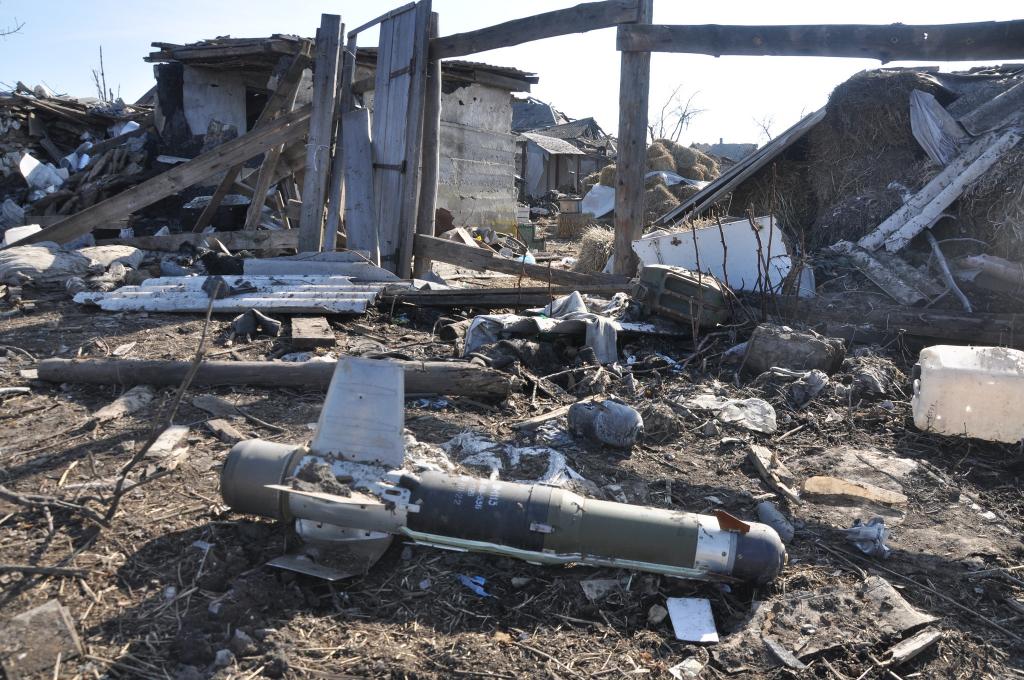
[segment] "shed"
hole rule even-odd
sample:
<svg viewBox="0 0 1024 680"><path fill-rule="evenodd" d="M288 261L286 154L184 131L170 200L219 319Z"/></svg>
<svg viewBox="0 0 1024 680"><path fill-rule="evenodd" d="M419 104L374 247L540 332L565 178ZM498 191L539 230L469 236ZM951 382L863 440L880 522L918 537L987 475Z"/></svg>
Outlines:
<svg viewBox="0 0 1024 680"><path fill-rule="evenodd" d="M565 140L536 133L521 133L518 143L521 149L517 159L519 165L518 169L525 182L524 193L528 196L542 196L550 190L554 190L578 193L582 159L586 158L586 153Z"/></svg>
<svg viewBox="0 0 1024 680"><path fill-rule="evenodd" d="M470 224L510 230L515 226L515 138L512 133L512 92L528 92L538 79L535 75L512 68L458 60L443 61L440 156L437 206L451 211L456 224ZM274 35L267 38L238 39L220 38L184 45L152 43L158 49L145 58L154 63L157 88L155 121L168 153L190 157L198 153L208 130L226 128L240 134L251 128L265 104L276 79L299 48L302 39L296 36ZM354 89L372 113L376 48L358 50ZM312 100L312 77L307 70L297 101L301 104Z"/></svg>

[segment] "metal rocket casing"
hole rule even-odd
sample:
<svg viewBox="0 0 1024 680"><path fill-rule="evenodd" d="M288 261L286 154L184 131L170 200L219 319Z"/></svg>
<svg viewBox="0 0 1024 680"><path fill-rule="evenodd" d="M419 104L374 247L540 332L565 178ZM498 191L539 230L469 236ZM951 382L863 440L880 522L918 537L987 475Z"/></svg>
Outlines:
<svg viewBox="0 0 1024 680"><path fill-rule="evenodd" d="M725 527L718 517L586 498L557 486L525 484L429 472L416 474L320 456L305 449L251 439L234 446L222 471L222 493L227 504L235 510L286 520L307 520L338 526L405 536L418 543L452 549L498 554L541 564L581 564L623 568L687 578L730 577L763 584L775 578L786 562L786 551L776 532L766 525L732 520ZM337 477L348 480L353 490L348 496L292 489L283 483L309 465L327 465Z"/></svg>
<svg viewBox="0 0 1024 680"><path fill-rule="evenodd" d="M595 566L611 566L689 578L731 577L761 583L774 579L786 561L786 551L776 532L764 524L746 523L723 513L711 516L590 499L558 487L491 480L433 472L414 473L400 469L404 466L404 376L402 368L387 361L347 358L338 362L312 442L308 448L255 440L240 442L231 450L220 477L223 499L235 511L295 522L296 531L306 543L322 546L322 553L349 552L362 571L380 558L394 534L432 546L504 555L542 564L580 563ZM345 577L316 560L312 552L285 556L270 563L328 578Z"/></svg>

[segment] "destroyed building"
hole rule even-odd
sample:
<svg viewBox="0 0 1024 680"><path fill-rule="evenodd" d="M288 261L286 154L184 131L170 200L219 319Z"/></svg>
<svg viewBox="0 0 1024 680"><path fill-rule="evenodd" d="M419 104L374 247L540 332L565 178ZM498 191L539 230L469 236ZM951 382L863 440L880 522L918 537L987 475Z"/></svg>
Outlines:
<svg viewBox="0 0 1024 680"><path fill-rule="evenodd" d="M0 96L0 144L4 150L0 264L0 668L7 679L80 678L662 678L675 680L1016 678L1024 667L1024 501L1022 172L1024 67L1006 63L954 74L927 67L870 69L836 85L826 106L731 165L671 139L647 139L651 52L747 57L872 57L884 63L1024 59L1024 20L944 25L651 25L651 0L603 0L446 36L429 0L420 0L361 23L323 13L313 41L288 37L159 46L156 91L135 103L90 101L18 84ZM543 102L510 98L532 75L464 60L477 53L609 27L607 48L620 51L619 129L613 142L591 119L571 121ZM512 169L581 191L515 205ZM502 188L497 217L468 209L490 165ZM442 211L463 177L467 204ZM615 162L578 177L590 155ZM530 143L547 154L531 166Z"/></svg>
<svg viewBox="0 0 1024 680"><path fill-rule="evenodd" d="M513 129L520 133L516 163L517 171L524 181L524 195L528 197L540 197L552 191L576 194L584 191L583 178L600 170L615 160L615 140L602 129L592 117L570 121L552 107L533 98L526 100L513 100ZM550 120L565 120L551 125ZM551 116L545 115L545 111L554 112Z"/></svg>
<svg viewBox="0 0 1024 680"><path fill-rule="evenodd" d="M451 59L444 63L441 112L441 164L439 169L437 206L450 211L456 223L487 225L507 231L515 226L515 143L511 132L513 92L528 92L538 78L517 69ZM262 111L277 76L281 75L281 62L295 54L301 40L292 36L275 35L269 38L209 40L185 45L153 43L159 49L145 58L154 65L158 96L155 117L167 153L193 155L203 147L203 140L212 126L229 126L237 136L251 129ZM376 49L359 49L353 91L372 111ZM308 104L312 97L312 75L308 70L296 98L297 105Z"/></svg>

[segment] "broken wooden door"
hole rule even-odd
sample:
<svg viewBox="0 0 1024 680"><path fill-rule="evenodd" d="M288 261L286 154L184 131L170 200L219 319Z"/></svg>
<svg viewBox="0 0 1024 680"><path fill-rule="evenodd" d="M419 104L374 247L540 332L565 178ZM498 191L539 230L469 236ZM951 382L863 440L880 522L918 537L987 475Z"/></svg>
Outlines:
<svg viewBox="0 0 1024 680"><path fill-rule="evenodd" d="M381 266L405 278L409 277L419 186L421 141L426 84L429 21L431 10L431 0L422 0L406 10L384 19L380 25L380 39L377 58L373 104L372 138L373 160L373 187Z"/></svg>

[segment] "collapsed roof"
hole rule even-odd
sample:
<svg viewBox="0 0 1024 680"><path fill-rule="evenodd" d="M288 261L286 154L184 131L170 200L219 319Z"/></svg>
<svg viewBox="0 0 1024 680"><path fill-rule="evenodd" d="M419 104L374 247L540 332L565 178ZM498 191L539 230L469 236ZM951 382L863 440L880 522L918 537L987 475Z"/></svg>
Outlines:
<svg viewBox="0 0 1024 680"><path fill-rule="evenodd" d="M159 48L145 57L145 61L153 63L178 63L215 70L267 71L273 69L282 56L292 56L298 51L304 38L292 35L275 34L269 37L243 38L220 37L182 45L173 43L153 42L151 46ZM528 92L531 86L539 81L535 74L511 67L497 66L478 62L459 60L443 60L442 65L444 80L455 80L485 84L515 92ZM357 64L373 67L376 63L377 49L360 47L357 51Z"/></svg>

